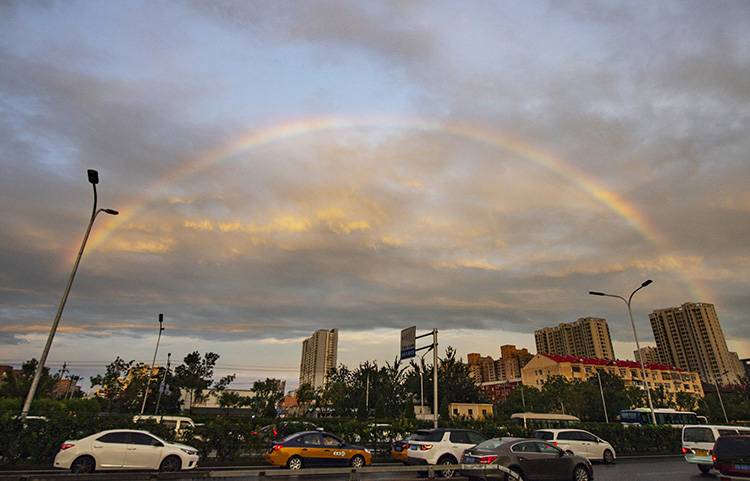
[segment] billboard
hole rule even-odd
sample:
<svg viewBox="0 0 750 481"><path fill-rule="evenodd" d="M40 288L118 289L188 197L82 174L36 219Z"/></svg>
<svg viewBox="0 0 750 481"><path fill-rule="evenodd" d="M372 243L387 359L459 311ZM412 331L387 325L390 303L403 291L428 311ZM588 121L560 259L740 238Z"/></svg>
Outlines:
<svg viewBox="0 0 750 481"><path fill-rule="evenodd" d="M411 358L415 357L416 353L416 326L412 326L401 331L400 357L402 360Z"/></svg>

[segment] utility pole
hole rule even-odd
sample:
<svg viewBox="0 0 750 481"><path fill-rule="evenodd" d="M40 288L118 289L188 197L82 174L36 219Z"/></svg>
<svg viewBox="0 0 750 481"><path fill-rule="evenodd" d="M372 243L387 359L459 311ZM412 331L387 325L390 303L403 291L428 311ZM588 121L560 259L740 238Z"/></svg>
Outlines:
<svg viewBox="0 0 750 481"><path fill-rule="evenodd" d="M437 333L438 335L438 330L434 328L432 332L433 336L433 398L433 412L434 428L437 429L438 427L438 340Z"/></svg>
<svg viewBox="0 0 750 481"><path fill-rule="evenodd" d="M369 419L369 394L370 376L369 369L366 375L366 415Z"/></svg>
<svg viewBox="0 0 750 481"><path fill-rule="evenodd" d="M598 369L596 369L596 372L600 389L600 391L602 402L605 418L605 422L609 424L608 416L605 399L601 380L600 373Z"/></svg>
<svg viewBox="0 0 750 481"><path fill-rule="evenodd" d="M160 313L158 317L159 328L156 346L154 355L147 382L146 389L144 395L141 409L140 414L143 415L145 409L147 398L148 398L151 379L153 376L153 372L158 351L159 344L162 332L164 330L163 323L163 314Z"/></svg>
<svg viewBox="0 0 750 481"><path fill-rule="evenodd" d="M167 360L166 368L159 388L159 392L157 397L157 401L154 415L158 415L160 405L160 401L162 394L166 388L166 377L170 370L171 353L168 353Z"/></svg>

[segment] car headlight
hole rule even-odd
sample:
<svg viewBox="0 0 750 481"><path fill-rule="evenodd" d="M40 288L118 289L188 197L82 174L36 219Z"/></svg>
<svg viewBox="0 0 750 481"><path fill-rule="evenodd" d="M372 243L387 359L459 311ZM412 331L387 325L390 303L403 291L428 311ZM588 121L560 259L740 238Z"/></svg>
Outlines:
<svg viewBox="0 0 750 481"><path fill-rule="evenodd" d="M183 452L189 455L197 455L198 453L198 451L193 449L180 448Z"/></svg>
<svg viewBox="0 0 750 481"><path fill-rule="evenodd" d="M370 449L366 448L363 450L369 454L372 454L372 451Z"/></svg>

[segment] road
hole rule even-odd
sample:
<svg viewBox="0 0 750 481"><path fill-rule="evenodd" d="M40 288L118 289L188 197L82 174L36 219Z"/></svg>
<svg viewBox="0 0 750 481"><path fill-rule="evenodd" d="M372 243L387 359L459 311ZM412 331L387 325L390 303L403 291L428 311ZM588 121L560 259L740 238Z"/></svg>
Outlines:
<svg viewBox="0 0 750 481"><path fill-rule="evenodd" d="M718 477L713 475L703 476L699 471L696 466L687 464L682 458L656 458L654 459L620 460L614 465L607 465L595 464L594 469L595 481L718 481ZM348 471L340 475L294 476L273 477L279 481L345 481L349 479ZM408 481L417 479L416 475L411 473L379 473L362 475L361 480L386 481ZM247 476L239 477L231 476L231 470L223 470L219 468L207 468L213 471L223 471L222 479L226 481L239 480L258 481L258 476ZM50 477L43 477L38 478L63 481L74 477L63 472L58 472ZM9 481L18 480L23 478L0 471L0 481ZM173 481L180 479L195 479L190 476L177 476L173 474L168 478ZM150 475L143 472L143 477L138 479L148 480ZM111 479L116 479L123 475L119 473L114 475ZM100 475L93 475L100 480L104 480ZM133 477L133 472L129 479L135 481ZM268 468L274 470L277 468Z"/></svg>

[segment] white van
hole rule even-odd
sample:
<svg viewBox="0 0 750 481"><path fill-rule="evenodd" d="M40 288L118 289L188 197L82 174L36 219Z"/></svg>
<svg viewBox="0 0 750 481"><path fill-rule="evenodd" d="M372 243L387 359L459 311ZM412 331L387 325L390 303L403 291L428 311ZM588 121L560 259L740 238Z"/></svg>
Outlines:
<svg viewBox="0 0 750 481"><path fill-rule="evenodd" d="M162 424L175 431L176 439L183 439L188 430L193 431L195 430L196 425L191 418L183 416L172 416L150 415L137 415L133 417L133 422L137 423L140 421L153 421L158 424Z"/></svg>
<svg viewBox="0 0 750 481"><path fill-rule="evenodd" d="M697 464L700 471L705 474L709 472L713 466L712 454L715 441L722 435L750 435L750 428L735 426L713 425L685 425L682 430L682 453L688 463Z"/></svg>

